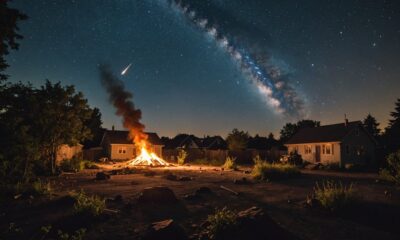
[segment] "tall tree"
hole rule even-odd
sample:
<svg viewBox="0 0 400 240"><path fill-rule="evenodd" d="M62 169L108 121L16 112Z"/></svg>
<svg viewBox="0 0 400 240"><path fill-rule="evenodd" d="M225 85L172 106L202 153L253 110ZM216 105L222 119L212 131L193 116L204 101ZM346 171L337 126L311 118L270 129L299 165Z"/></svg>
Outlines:
<svg viewBox="0 0 400 240"><path fill-rule="evenodd" d="M367 132L372 136L376 138L378 138L380 133L379 125L380 125L377 121L375 117L374 117L370 114L369 113L363 121L363 125Z"/></svg>
<svg viewBox="0 0 400 240"><path fill-rule="evenodd" d="M9 54L10 50L17 50L19 47L18 41L24 37L18 33L19 29L17 25L18 21L27 19L27 16L15 9L9 8L8 4L9 0L1 0L0 3L0 81L7 79L8 76L2 73L9 65L6 63L5 56Z"/></svg>
<svg viewBox="0 0 400 240"><path fill-rule="evenodd" d="M236 129L233 129L231 133L229 133L226 140L228 145L228 149L231 150L241 150L245 149L249 140L249 136L248 132L240 131L239 130L235 128Z"/></svg>
<svg viewBox="0 0 400 240"><path fill-rule="evenodd" d="M383 137L388 153L390 153L400 149L400 97L395 103L395 107L394 111L391 112L390 115L393 118L389 120L389 123L386 129Z"/></svg>
<svg viewBox="0 0 400 240"><path fill-rule="evenodd" d="M285 142L289 140L293 135L297 133L300 129L307 128L317 127L320 126L320 122L318 121L306 119L305 120L301 120L296 123L286 123L283 127L280 132L280 140L281 142Z"/></svg>
<svg viewBox="0 0 400 240"><path fill-rule="evenodd" d="M92 109L92 113L90 118L85 122L85 125L89 128L91 133L91 137L84 142L84 147L86 148L95 147L99 144L104 133L104 129L102 127L101 113L99 109L95 107L95 108Z"/></svg>

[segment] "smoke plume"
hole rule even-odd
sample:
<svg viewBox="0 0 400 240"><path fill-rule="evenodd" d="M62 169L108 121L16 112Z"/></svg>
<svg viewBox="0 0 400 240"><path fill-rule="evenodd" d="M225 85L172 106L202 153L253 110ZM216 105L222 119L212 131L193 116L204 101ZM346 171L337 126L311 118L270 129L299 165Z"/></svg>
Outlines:
<svg viewBox="0 0 400 240"><path fill-rule="evenodd" d="M129 130L129 135L130 139L134 141L135 144L142 147L146 146L147 135L148 134L144 133L145 125L140 122L142 115L141 110L136 108L132 100L133 95L125 89L124 83L115 76L107 65L100 65L99 67L101 83L106 90L109 95L109 100L117 110L116 113L118 116L122 116L123 120L123 126Z"/></svg>

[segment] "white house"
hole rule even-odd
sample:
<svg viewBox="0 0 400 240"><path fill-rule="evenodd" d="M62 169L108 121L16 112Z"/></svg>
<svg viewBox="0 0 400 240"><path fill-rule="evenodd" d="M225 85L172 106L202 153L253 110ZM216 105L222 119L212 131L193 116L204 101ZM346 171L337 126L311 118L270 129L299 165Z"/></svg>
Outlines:
<svg viewBox="0 0 400 240"><path fill-rule="evenodd" d="M104 134L102 140L100 144L102 146L105 153L108 158L112 160L126 160L133 159L137 153L136 148L132 140L129 139L129 131L111 130L107 130ZM163 144L159 137L156 133L146 133L148 136L148 141L150 144L150 150L154 152L157 156L162 157L162 152Z"/></svg>
<svg viewBox="0 0 400 240"><path fill-rule="evenodd" d="M342 123L317 127L300 129L285 145L288 149L288 152L293 152L295 151L302 156L303 160L313 163L318 163L327 164L336 163L342 166L347 163L368 165L376 163L375 155L376 145L375 139L362 127L362 123L359 121L350 122L346 121Z"/></svg>

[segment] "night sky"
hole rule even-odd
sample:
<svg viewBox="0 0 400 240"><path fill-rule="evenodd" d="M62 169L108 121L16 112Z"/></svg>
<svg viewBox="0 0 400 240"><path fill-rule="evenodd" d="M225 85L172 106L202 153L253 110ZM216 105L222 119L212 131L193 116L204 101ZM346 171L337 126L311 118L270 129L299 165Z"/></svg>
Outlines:
<svg viewBox="0 0 400 240"><path fill-rule="evenodd" d="M235 127L251 133L265 135L269 132L277 133L284 123L302 118L312 118L326 124L343 121L345 113L352 120L361 120L370 112L385 126L395 101L400 95L400 1L353 1L347 0L317 1L216 0L210 1L185 1L180 5L170 4L169 0L47 0L14 0L11 5L27 14L30 18L20 24L23 39L20 49L11 53L7 59L11 67L7 70L11 81L31 82L38 87L47 79L73 85L89 99L90 105L100 108L103 115L104 126L121 128L121 120L117 117L99 80L98 64L107 62L126 84L127 88L133 92L135 105L142 110L146 131L155 131L162 135L173 136L178 133L192 133L202 136L206 134L220 134L224 136ZM131 69L122 77L120 72L132 62ZM232 56L238 53L246 60L236 61ZM271 93L260 92L260 85L269 88ZM226 39L231 48L221 46L221 40ZM206 20L207 26L200 28L201 20ZM218 38L213 37L212 29L217 30ZM284 83L287 88L281 88L280 82ZM295 99L294 105L290 99Z"/></svg>

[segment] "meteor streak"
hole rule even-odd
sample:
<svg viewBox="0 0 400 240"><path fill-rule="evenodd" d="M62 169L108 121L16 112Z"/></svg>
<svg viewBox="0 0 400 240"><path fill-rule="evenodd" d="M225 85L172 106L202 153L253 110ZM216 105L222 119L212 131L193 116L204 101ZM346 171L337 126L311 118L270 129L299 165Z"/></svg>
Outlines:
<svg viewBox="0 0 400 240"><path fill-rule="evenodd" d="M125 67L121 73L121 75L125 75L131 66L132 64L131 62L126 68Z"/></svg>

